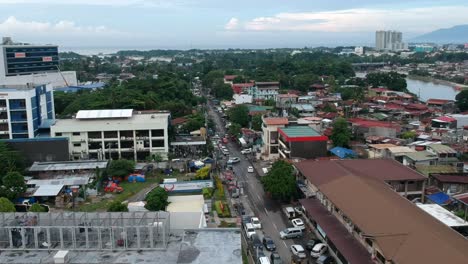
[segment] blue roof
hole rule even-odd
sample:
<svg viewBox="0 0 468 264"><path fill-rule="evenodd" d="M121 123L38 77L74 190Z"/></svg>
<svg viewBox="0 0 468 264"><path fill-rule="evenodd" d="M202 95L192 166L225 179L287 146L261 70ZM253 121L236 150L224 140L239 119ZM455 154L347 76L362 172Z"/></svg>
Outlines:
<svg viewBox="0 0 468 264"><path fill-rule="evenodd" d="M427 196L427 198L437 204L441 205L446 204L451 200L450 196L449 196L443 192L439 192Z"/></svg>
<svg viewBox="0 0 468 264"><path fill-rule="evenodd" d="M60 88L55 89L55 91L72 92L76 92L80 90L91 90L103 88L105 85L105 83L101 82L96 82L98 83L94 83L76 86L71 86Z"/></svg>
<svg viewBox="0 0 468 264"><path fill-rule="evenodd" d="M353 150L341 147L335 147L330 150L330 152L336 156L337 156L342 159L344 158L351 157L355 157L358 155Z"/></svg>

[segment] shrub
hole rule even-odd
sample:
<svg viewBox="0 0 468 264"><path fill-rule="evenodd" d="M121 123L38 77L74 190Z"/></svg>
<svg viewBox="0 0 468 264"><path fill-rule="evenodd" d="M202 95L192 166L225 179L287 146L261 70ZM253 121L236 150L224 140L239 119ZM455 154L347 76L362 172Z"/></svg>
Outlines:
<svg viewBox="0 0 468 264"><path fill-rule="evenodd" d="M215 208L217 213L219 217L231 217L231 216L230 212L229 207L226 202L220 201L216 201L215 204ZM224 206L223 208L221 207Z"/></svg>
<svg viewBox="0 0 468 264"><path fill-rule="evenodd" d="M218 176L215 177L216 189L216 198L221 200L225 198L224 187L222 183L222 182Z"/></svg>
<svg viewBox="0 0 468 264"><path fill-rule="evenodd" d="M203 188L202 191L202 193L205 199L210 199L212 197L213 193L213 188Z"/></svg>
<svg viewBox="0 0 468 264"><path fill-rule="evenodd" d="M211 168L210 166L206 166L202 168L197 171L196 174L195 178L199 180L207 179L209 176L209 175Z"/></svg>

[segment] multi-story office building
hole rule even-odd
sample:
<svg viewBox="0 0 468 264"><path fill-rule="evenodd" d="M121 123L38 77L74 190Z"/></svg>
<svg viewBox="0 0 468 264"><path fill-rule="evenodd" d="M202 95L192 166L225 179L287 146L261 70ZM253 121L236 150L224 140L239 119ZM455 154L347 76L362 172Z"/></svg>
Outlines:
<svg viewBox="0 0 468 264"><path fill-rule="evenodd" d="M263 134L262 138L263 142L263 154L266 159L276 159L280 157L279 150L279 135L278 128L282 128L289 124L288 118L271 118L263 118L263 122L262 127Z"/></svg>
<svg viewBox="0 0 468 264"><path fill-rule="evenodd" d="M15 43L9 38L3 38L0 48L0 85L50 84L54 87L75 86L77 85L76 71L63 72L59 72L59 59L58 46L52 45L33 45L29 44Z"/></svg>
<svg viewBox="0 0 468 264"><path fill-rule="evenodd" d="M138 112L131 109L119 109L115 110L82 110L77 113L75 118L69 119L59 119L51 128L51 137L67 137L69 140L70 159L117 159L121 158L139 160L144 160L148 157L157 153L166 158L169 149L168 136L168 128L170 115L168 112L150 111L146 111Z"/></svg>
<svg viewBox="0 0 468 264"><path fill-rule="evenodd" d="M408 49L408 48L407 44L403 42L402 32L392 31L377 31L376 34L376 49L379 50L395 51L404 50Z"/></svg>
<svg viewBox="0 0 468 264"><path fill-rule="evenodd" d="M53 90L51 85L28 86L18 85L9 85L7 86L0 86L0 139L33 138L39 134L39 128L48 128L55 118L53 96Z"/></svg>

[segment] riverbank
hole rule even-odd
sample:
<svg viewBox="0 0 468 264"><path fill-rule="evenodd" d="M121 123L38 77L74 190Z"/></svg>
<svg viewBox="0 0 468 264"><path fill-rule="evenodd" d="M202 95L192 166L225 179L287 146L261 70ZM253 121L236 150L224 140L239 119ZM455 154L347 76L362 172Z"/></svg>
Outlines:
<svg viewBox="0 0 468 264"><path fill-rule="evenodd" d="M468 89L468 85L460 84L452 82L445 80L437 79L430 76L409 75L407 75L407 76L408 80L409 79L421 81L426 82L431 82L436 84L445 85L453 87L453 88L458 87L462 89Z"/></svg>

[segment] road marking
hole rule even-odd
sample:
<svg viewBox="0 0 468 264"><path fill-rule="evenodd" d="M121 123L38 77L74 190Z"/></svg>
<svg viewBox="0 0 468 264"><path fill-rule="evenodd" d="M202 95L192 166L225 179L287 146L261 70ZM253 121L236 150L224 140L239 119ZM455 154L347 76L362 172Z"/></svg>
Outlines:
<svg viewBox="0 0 468 264"><path fill-rule="evenodd" d="M265 213L268 215L269 214L267 209L265 207L264 209Z"/></svg>
<svg viewBox="0 0 468 264"><path fill-rule="evenodd" d="M261 200L261 198L258 193L256 194L259 200L260 202Z"/></svg>
<svg viewBox="0 0 468 264"><path fill-rule="evenodd" d="M278 232L278 229L275 223L273 221L273 225Z"/></svg>
<svg viewBox="0 0 468 264"><path fill-rule="evenodd" d="M287 248L288 247L285 241L283 241L284 246Z"/></svg>

